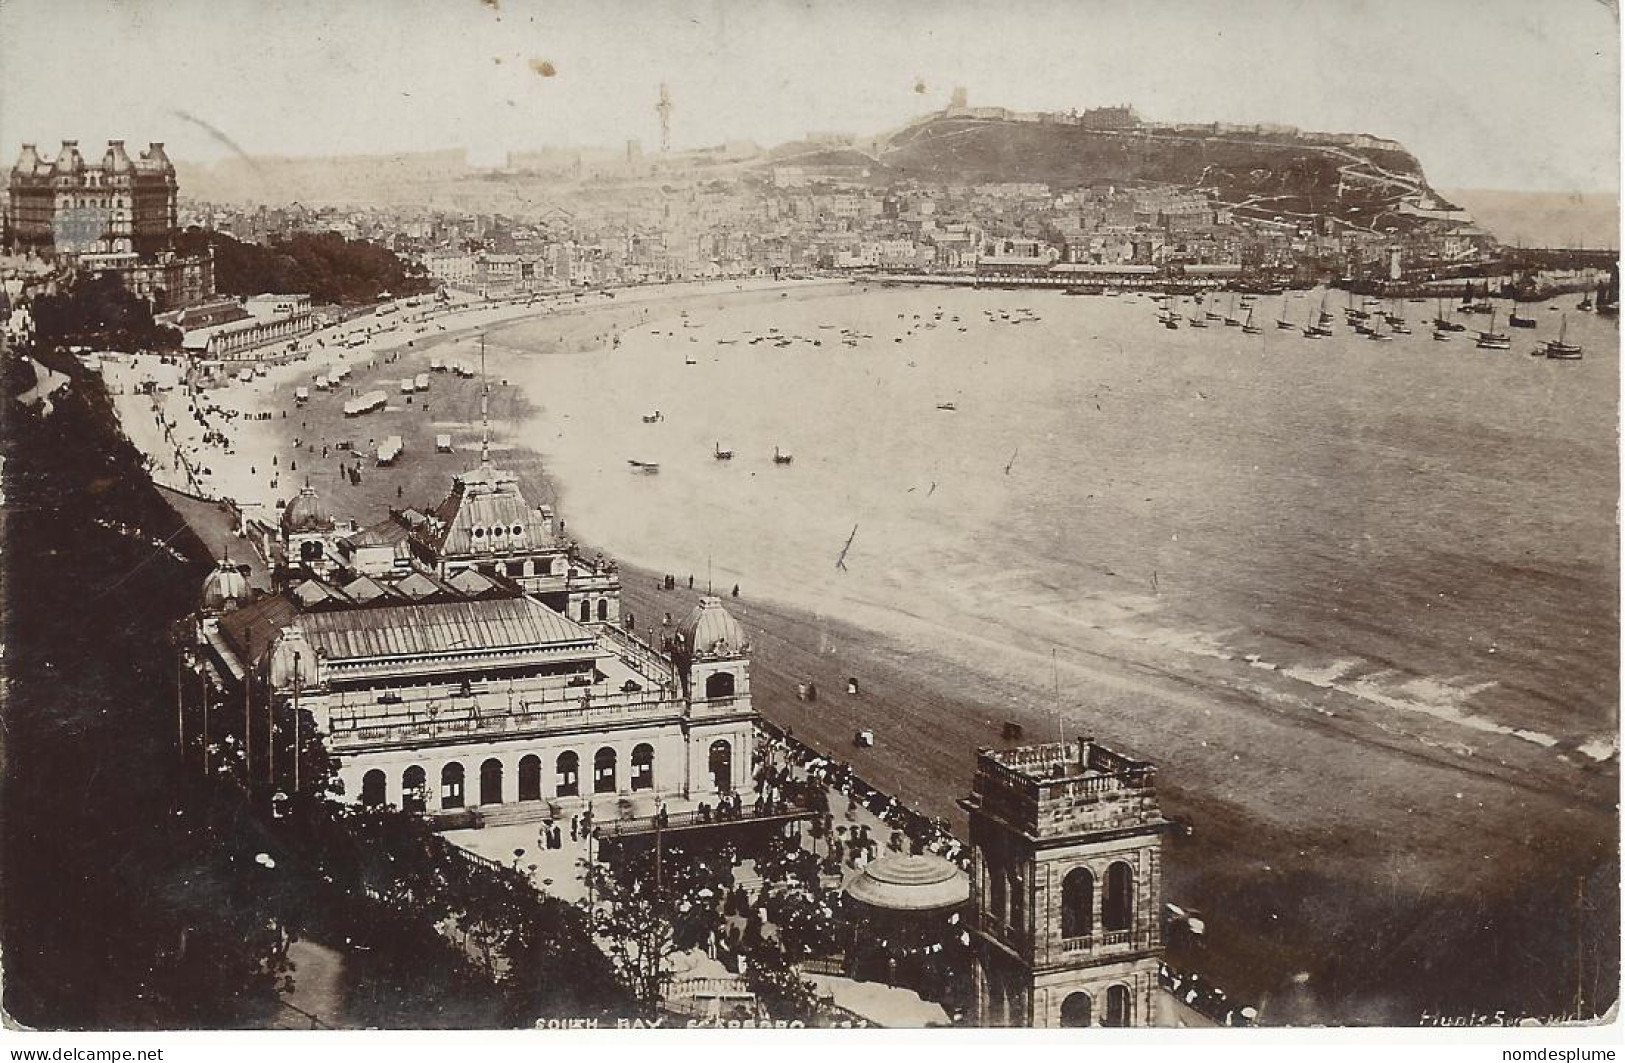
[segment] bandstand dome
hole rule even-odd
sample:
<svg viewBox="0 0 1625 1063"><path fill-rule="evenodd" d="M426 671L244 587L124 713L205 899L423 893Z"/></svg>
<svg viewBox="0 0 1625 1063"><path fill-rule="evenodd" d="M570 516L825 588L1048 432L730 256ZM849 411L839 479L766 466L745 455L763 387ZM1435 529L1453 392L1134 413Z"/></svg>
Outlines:
<svg viewBox="0 0 1625 1063"><path fill-rule="evenodd" d="M748 649L748 640L742 625L723 607L721 599L715 596L705 596L695 610L677 627L684 645L693 657L734 657L743 655Z"/></svg>
<svg viewBox="0 0 1625 1063"><path fill-rule="evenodd" d="M965 904L969 898L969 880L965 873L948 860L933 854L891 854L873 861L847 883L844 890L849 897L875 908L896 911L928 911L952 908Z"/></svg>
<svg viewBox="0 0 1625 1063"><path fill-rule="evenodd" d="M201 593L202 608L209 612L222 612L229 608L246 603L250 596L249 584L241 570L227 559L223 559L208 575L203 582Z"/></svg>
<svg viewBox="0 0 1625 1063"><path fill-rule="evenodd" d="M291 500L284 511L282 522L284 530L291 533L330 530L334 525L318 493L307 483L295 498Z"/></svg>

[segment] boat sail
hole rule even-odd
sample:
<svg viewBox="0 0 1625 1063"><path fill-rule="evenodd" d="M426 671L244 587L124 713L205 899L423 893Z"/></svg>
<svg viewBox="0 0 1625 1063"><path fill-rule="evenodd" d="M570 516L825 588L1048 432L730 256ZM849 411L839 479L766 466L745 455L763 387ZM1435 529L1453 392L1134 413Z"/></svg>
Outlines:
<svg viewBox="0 0 1625 1063"><path fill-rule="evenodd" d="M1498 333L1494 331L1495 321L1495 311L1491 309L1490 325L1488 330L1479 332L1476 346L1481 349L1489 349L1502 350L1509 349L1511 344L1510 336L1504 333Z"/></svg>
<svg viewBox="0 0 1625 1063"><path fill-rule="evenodd" d="M1283 297L1281 312L1276 321L1277 328L1283 330L1293 330L1297 327L1287 319L1287 299Z"/></svg>
<svg viewBox="0 0 1625 1063"><path fill-rule="evenodd" d="M1566 329L1567 325L1566 314L1562 320L1559 337L1546 343L1544 353L1547 358L1559 360L1577 360L1584 356L1582 346L1575 344L1566 343Z"/></svg>

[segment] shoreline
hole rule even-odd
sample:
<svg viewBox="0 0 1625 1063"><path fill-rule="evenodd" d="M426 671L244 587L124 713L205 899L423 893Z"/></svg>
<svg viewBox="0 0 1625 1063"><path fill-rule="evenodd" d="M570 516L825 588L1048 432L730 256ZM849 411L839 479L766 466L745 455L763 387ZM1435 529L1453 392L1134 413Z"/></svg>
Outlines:
<svg viewBox="0 0 1625 1063"><path fill-rule="evenodd" d="M1387 1021L1408 1022L1431 1003L1427 979L1402 990L1377 953L1361 966L1339 953L1355 947L1370 951L1385 937L1404 945L1409 913L1440 898L1465 900L1481 890L1481 882L1450 886L1449 869L1465 860L1463 836L1482 828L1476 817L1459 809L1441 816L1428 833L1447 853L1402 846L1370 829L1378 814L1305 824L1303 809L1278 804L1273 793L1242 793L1216 764L1200 771L1195 752L1161 726L1146 732L1134 723L1141 698L1222 711L1240 728L1281 739L1283 756L1307 742L1346 746L1352 740L1331 721L1290 706L1259 704L1253 691L1237 687L1220 664L1169 667L1165 651L1106 654L1091 663L1090 708L1079 721L1107 742L1148 757L1161 766L1166 812L1193 829L1167 846L1168 896L1205 912L1211 945L1191 966L1255 1000L1293 991L1291 977L1300 968L1311 974L1312 991L1297 991L1299 1021L1355 1021L1388 988ZM952 798L968 790L976 744L995 745L1003 719L1022 721L1030 741L1048 740L1054 724L1047 687L1048 662L1032 657L1019 672L1001 677L971 664L978 647L964 640L913 641L811 610L758 598L749 586L740 600L725 599L756 639L757 701L763 715L855 766L868 780L922 810L963 825ZM1488 764L1457 763L1447 754L1404 748L1398 739L1385 747L1450 789L1493 788L1536 803L1527 814L1557 828L1507 876L1509 914L1528 880L1573 880L1554 866L1577 860L1592 832L1584 824L1563 824L1564 803L1546 787L1525 787ZM389 486L415 506L437 502L463 454L446 459L418 456L340 495L324 483L335 514L372 523L392 501ZM623 596L641 623L668 611L680 620L694 595L652 590L657 573L623 560ZM533 503L569 494L532 445L513 437L498 458L520 474ZM1352 745L1341 777L1319 780L1333 794L1332 813L1342 801L1393 802L1393 795L1371 790ZM1399 859L1426 873L1385 902L1363 888L1372 871ZM601 314L634 302L562 312L561 351L570 337L603 328ZM493 388L494 418L511 427L533 405L518 387ZM452 397L454 425L477 424L475 388L465 386ZM408 362L427 358L427 351L467 340L480 326L438 334L410 352ZM711 290L637 301L661 308L735 292ZM873 751L852 750L850 736L858 726L873 728L880 740ZM796 682L813 678L824 695L815 704L795 700ZM846 698L844 676L862 675L864 696ZM291 393L291 379L271 388L266 403ZM1283 911L1291 922L1321 919L1286 932L1278 929ZM1403 817L1416 811L1388 803L1384 814ZM438 376L431 399L443 402Z"/></svg>

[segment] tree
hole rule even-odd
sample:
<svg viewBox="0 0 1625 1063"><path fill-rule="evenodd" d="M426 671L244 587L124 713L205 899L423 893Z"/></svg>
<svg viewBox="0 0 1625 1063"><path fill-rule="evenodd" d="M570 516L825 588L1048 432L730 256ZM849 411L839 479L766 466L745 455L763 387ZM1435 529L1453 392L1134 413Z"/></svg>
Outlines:
<svg viewBox="0 0 1625 1063"><path fill-rule="evenodd" d="M745 949L743 978L747 987L772 1019L808 1023L815 1021L820 1013L816 986L802 979L779 947L771 942L761 942Z"/></svg>
<svg viewBox="0 0 1625 1063"><path fill-rule="evenodd" d="M669 976L666 960L680 950L674 930L674 917L679 914L670 892L657 885L654 875L615 874L604 864L585 862L588 886L595 899L587 908L592 927L606 947L618 979L634 999L643 1018L656 1017Z"/></svg>

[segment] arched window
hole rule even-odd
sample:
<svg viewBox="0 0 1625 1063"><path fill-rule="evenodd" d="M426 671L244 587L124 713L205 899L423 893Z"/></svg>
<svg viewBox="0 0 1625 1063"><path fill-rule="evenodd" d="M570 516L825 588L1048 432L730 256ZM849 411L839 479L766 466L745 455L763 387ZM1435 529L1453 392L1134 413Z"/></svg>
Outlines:
<svg viewBox="0 0 1625 1063"><path fill-rule="evenodd" d="M640 743L632 749L630 786L633 791L654 789L653 772L654 750L649 743Z"/></svg>
<svg viewBox="0 0 1625 1063"><path fill-rule="evenodd" d="M1131 1000L1129 990L1121 984L1114 984L1107 988L1105 1012L1102 1025L1108 1027L1127 1027L1131 1024L1132 1016ZM1108 882L1110 877L1110 872L1108 872Z"/></svg>
<svg viewBox="0 0 1625 1063"><path fill-rule="evenodd" d="M1060 1025L1064 1028L1078 1028L1091 1026L1092 1017L1092 1001L1087 993L1079 991L1068 995L1062 1002L1060 1016Z"/></svg>
<svg viewBox="0 0 1625 1063"><path fill-rule="evenodd" d="M591 619L591 601L584 599L580 602L579 609L579 618L581 622L589 622Z"/></svg>
<svg viewBox="0 0 1625 1063"><path fill-rule="evenodd" d="M1102 926L1107 931L1127 930L1132 927L1134 878L1132 867L1120 861L1111 864L1107 869L1102 910Z"/></svg>
<svg viewBox="0 0 1625 1063"><path fill-rule="evenodd" d="M608 621L609 603L607 599L600 599L597 604L597 619L600 621Z"/></svg>
<svg viewBox="0 0 1625 1063"><path fill-rule="evenodd" d="M567 751L559 755L556 762L556 797L574 797L579 795L579 757L574 751Z"/></svg>
<svg viewBox="0 0 1625 1063"><path fill-rule="evenodd" d="M532 801L541 799L541 759L532 753L521 758L518 767L518 792L517 796L519 801Z"/></svg>
<svg viewBox="0 0 1625 1063"><path fill-rule="evenodd" d="M366 772L363 777L361 792L361 803L367 807L375 807L382 806L386 800L386 777L384 772L378 769L373 769Z"/></svg>
<svg viewBox="0 0 1625 1063"><path fill-rule="evenodd" d="M1026 895L1023 868L1018 864L1012 864L1009 876L1010 898L1010 925L1018 934L1026 930Z"/></svg>
<svg viewBox="0 0 1625 1063"><path fill-rule="evenodd" d="M464 804L464 768L459 762L453 762L443 767L441 775L441 803L442 809L462 808Z"/></svg>
<svg viewBox="0 0 1625 1063"><path fill-rule="evenodd" d="M1093 911L1095 887L1094 876L1087 867L1076 867L1066 874L1062 883L1062 937L1067 938L1085 937L1093 932Z"/></svg>
<svg viewBox="0 0 1625 1063"><path fill-rule="evenodd" d="M602 747L594 756L594 793L614 793L617 789L616 773L617 769L617 753L612 747Z"/></svg>
<svg viewBox="0 0 1625 1063"><path fill-rule="evenodd" d="M415 813L423 813L426 809L427 791L426 772L421 766L413 765L404 770L402 778L402 807L404 811Z"/></svg>
<svg viewBox="0 0 1625 1063"><path fill-rule="evenodd" d="M500 804L503 800L503 766L500 760L492 757L482 763L480 771L480 805Z"/></svg>
<svg viewBox="0 0 1625 1063"><path fill-rule="evenodd" d="M726 791L732 788L732 767L731 746L728 741L719 739L711 744L709 751L708 763L716 791Z"/></svg>
<svg viewBox="0 0 1625 1063"><path fill-rule="evenodd" d="M718 671L707 676L705 683L705 695L708 700L728 698L733 697L735 692L735 678L732 672L724 671Z"/></svg>

